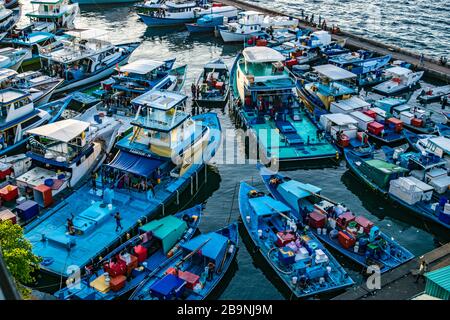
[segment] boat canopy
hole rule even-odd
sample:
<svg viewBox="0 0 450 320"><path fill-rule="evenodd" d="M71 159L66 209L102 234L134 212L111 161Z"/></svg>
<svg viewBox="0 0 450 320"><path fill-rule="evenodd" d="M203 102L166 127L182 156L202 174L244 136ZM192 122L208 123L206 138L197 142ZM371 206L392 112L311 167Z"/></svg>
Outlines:
<svg viewBox="0 0 450 320"><path fill-rule="evenodd" d="M412 72L411 70L407 68L401 67L395 66L397 67L394 67L386 69L386 73L387 72L394 75L399 76L404 76Z"/></svg>
<svg viewBox="0 0 450 320"><path fill-rule="evenodd" d="M443 136L438 136L440 137L434 137L429 139L429 143L441 149L447 153L450 153L450 139Z"/></svg>
<svg viewBox="0 0 450 320"><path fill-rule="evenodd" d="M249 199L249 203L252 208L257 216L272 215L278 211L283 213L285 212L289 212L290 208L281 202L276 200L271 197L267 196L260 197L254 198Z"/></svg>
<svg viewBox="0 0 450 320"><path fill-rule="evenodd" d="M191 252L197 249L202 245L201 250L201 255L210 259L214 261L220 261L225 253L227 245L228 239L224 236L214 232L206 234L202 234L181 245L184 250Z"/></svg>
<svg viewBox="0 0 450 320"><path fill-rule="evenodd" d="M313 193L317 194L321 192L321 188L314 186L314 185L302 183L298 181L294 180L290 180L281 184L279 187L282 190L286 193L289 193L293 195L298 199L300 199L308 197L312 195L312 193Z"/></svg>
<svg viewBox="0 0 450 320"><path fill-rule="evenodd" d="M353 110L369 108L370 107L370 103L358 97L354 96L350 97L352 98L340 100L331 103L337 106L342 110L349 112Z"/></svg>
<svg viewBox="0 0 450 320"><path fill-rule="evenodd" d="M284 61L285 57L279 52L271 48L259 46L253 47L248 47L243 50L243 55L246 61L250 63L260 63L275 62Z"/></svg>
<svg viewBox="0 0 450 320"><path fill-rule="evenodd" d="M326 64L324 65L316 66L313 68L316 72L325 77L328 78L333 81L336 81L348 79L356 77L356 74L353 73L344 69L331 64Z"/></svg>
<svg viewBox="0 0 450 320"><path fill-rule="evenodd" d="M173 216L167 216L158 220L154 220L144 225L140 229L144 232L152 232L153 236L161 240L163 251L165 255L176 243L182 237L188 226L185 221Z"/></svg>
<svg viewBox="0 0 450 320"><path fill-rule="evenodd" d="M108 34L109 33L105 30L93 29L76 29L78 30L73 30L65 32L65 34L70 36L73 37L85 40L93 39L97 39L104 36Z"/></svg>
<svg viewBox="0 0 450 320"><path fill-rule="evenodd" d="M335 114L328 114L322 115L325 117L330 121L334 123L339 126L342 126L350 124L358 124L358 121L351 116L347 114L337 113L333 113Z"/></svg>
<svg viewBox="0 0 450 320"><path fill-rule="evenodd" d="M164 62L147 59L142 59L126 64L125 66L119 67L119 71L121 72L125 72L137 74L145 75L153 71L154 70L159 68L165 64Z"/></svg>
<svg viewBox="0 0 450 320"><path fill-rule="evenodd" d="M3 81L8 80L13 78L19 74L15 71L11 69L3 68L1 68L0 71L0 83L5 82Z"/></svg>
<svg viewBox="0 0 450 320"><path fill-rule="evenodd" d="M90 123L73 119L68 119L41 126L27 131L28 134L36 135L63 142L67 143L83 133L87 129L90 127Z"/></svg>
<svg viewBox="0 0 450 320"><path fill-rule="evenodd" d="M156 169L164 163L164 161L152 158L149 158L142 156L137 155L121 150L111 163L107 164L106 166L122 171L128 172L142 177L149 178L153 173L155 169Z"/></svg>
<svg viewBox="0 0 450 320"><path fill-rule="evenodd" d="M143 106L152 108L164 111L168 111L186 100L187 96L179 93L159 90L153 91L153 90L139 96L131 101L131 103L139 106Z"/></svg>
<svg viewBox="0 0 450 320"><path fill-rule="evenodd" d="M0 105L6 105L30 95L26 92L18 89L5 89L0 91Z"/></svg>
<svg viewBox="0 0 450 320"><path fill-rule="evenodd" d="M214 60L208 63L204 66L204 69L210 69L221 70L225 70L227 69L227 65L220 59L216 59L218 60Z"/></svg>

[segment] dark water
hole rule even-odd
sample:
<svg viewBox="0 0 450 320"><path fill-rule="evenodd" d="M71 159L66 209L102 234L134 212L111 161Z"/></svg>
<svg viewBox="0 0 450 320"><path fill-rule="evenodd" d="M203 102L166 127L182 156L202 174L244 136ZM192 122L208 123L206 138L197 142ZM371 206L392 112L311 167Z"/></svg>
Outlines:
<svg viewBox="0 0 450 320"><path fill-rule="evenodd" d="M363 0L279 0L272 1L268 0L244 0L250 2L256 2L262 6L292 14L300 15L301 9L308 15L315 14L316 23L320 15L327 20L327 25L338 24L341 29L405 48L418 52L437 57L444 55L450 57L450 5L448 0L373 0L369 1Z"/></svg>
<svg viewBox="0 0 450 320"><path fill-rule="evenodd" d="M107 29L110 33L110 39L115 42L142 40L142 43L130 59L147 58L160 60L176 56L179 63L188 63L188 74L185 88L189 88L192 82L200 72L204 63L214 58L221 56L231 64L240 47L224 45L219 40L209 36L191 36L184 30L164 30L156 31L146 30L145 26L128 7L95 7L83 8L76 24L78 27ZM339 167L314 170L298 170L289 172L291 177L322 187L324 195L344 203L356 213L365 215L382 229L415 254L420 255L434 248L438 242L445 242L450 240L444 237L445 230L433 228L423 221L412 216L407 212L398 209L386 203L378 197L373 197L368 189L347 171L344 162ZM208 167L208 182L193 201L206 201L206 212L200 228L202 232L208 232L223 226L231 220L237 219L239 215L237 201L238 184L243 178L259 188L264 189L254 164L224 164L218 159ZM290 298L282 290L276 279L262 263L260 256L253 257L242 242L236 262L228 281L221 289L218 295L219 299L279 299ZM357 283L362 281L361 268L352 264L346 259L337 254L335 255ZM223 139L232 139L235 127L226 110L218 110L223 129L230 130ZM243 150L242 145L237 149Z"/></svg>

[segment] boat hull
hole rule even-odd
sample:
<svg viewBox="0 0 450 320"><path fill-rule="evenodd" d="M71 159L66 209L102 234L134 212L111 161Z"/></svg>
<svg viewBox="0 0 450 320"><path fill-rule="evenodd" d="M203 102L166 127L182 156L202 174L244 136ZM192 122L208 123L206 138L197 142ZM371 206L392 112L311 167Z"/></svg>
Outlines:
<svg viewBox="0 0 450 320"><path fill-rule="evenodd" d="M146 25L151 27L155 27L174 26L185 25L186 23L190 23L196 20L194 19L196 18L184 18L180 19L168 18L163 18L155 17L144 14L138 14L139 16Z"/></svg>
<svg viewBox="0 0 450 320"><path fill-rule="evenodd" d="M83 5L88 5L111 4L131 3L132 3L140 1L138 0L95 0L71 0L72 3L77 3Z"/></svg>
<svg viewBox="0 0 450 320"><path fill-rule="evenodd" d="M195 23L187 23L185 25L187 29L190 33L211 33L215 31L216 26L213 25L209 26L202 26Z"/></svg>

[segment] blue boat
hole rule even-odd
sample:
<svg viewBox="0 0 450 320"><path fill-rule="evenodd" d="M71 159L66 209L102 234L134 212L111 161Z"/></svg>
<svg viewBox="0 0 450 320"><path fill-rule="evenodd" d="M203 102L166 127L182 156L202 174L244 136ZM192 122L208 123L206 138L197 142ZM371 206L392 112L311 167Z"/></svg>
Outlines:
<svg viewBox="0 0 450 320"><path fill-rule="evenodd" d="M243 127L249 131L252 142L258 143L260 161L278 163L282 166L299 166L299 161L324 160L334 160L339 157L339 152L332 143L318 134L319 129L315 123L311 121L305 110L299 107L300 103L294 93L295 83L294 76L283 66L284 56L272 48L255 46L245 48L235 61L231 74L231 86L230 107L237 116Z"/></svg>
<svg viewBox="0 0 450 320"><path fill-rule="evenodd" d="M198 205L192 208L182 211L173 216L170 215L150 222L141 226L138 234L118 247L94 265L87 267L88 273L79 281L71 278L66 281L68 285L54 294L57 298L67 300L112 300L122 297L133 290L147 277L158 270L160 266L177 256L180 246L190 240L198 229L202 214L202 205Z"/></svg>
<svg viewBox="0 0 450 320"><path fill-rule="evenodd" d="M173 202L179 203L181 195L189 193L192 197L202 184L201 177L208 161L214 156L221 143L221 129L219 120L216 114L208 113L192 117L183 111L188 96L172 92L151 90L132 101L141 110L132 122L133 131L117 142L115 147L119 150L115 157L101 167L94 190L91 183L86 183L29 225L24 232L32 244L34 253L44 259L40 269L54 276L65 277L73 271L67 267L75 265L82 268L95 262L100 256L104 256L116 247L127 234L132 234L140 222L145 223L152 219L160 211L164 212L166 206ZM113 215L120 211L122 228L116 228L116 222ZM74 229L73 234L68 233L67 219L72 217ZM183 125L184 136L180 136L180 129Z"/></svg>
<svg viewBox="0 0 450 320"><path fill-rule="evenodd" d="M217 231L199 235L191 240L180 245L181 249L176 256L167 263L160 266L159 270L148 277L131 295L130 300L203 300L207 298L219 284L224 277L232 262L236 255L238 248L238 223L233 223Z"/></svg>
<svg viewBox="0 0 450 320"><path fill-rule="evenodd" d="M70 96L42 105L38 108L34 106L30 93L24 90L10 88L6 89L0 90L0 107L2 111L0 118L0 156L11 154L25 145L29 138L24 135L26 131L57 120L65 109L71 100Z"/></svg>
<svg viewBox="0 0 450 320"><path fill-rule="evenodd" d="M345 48L344 45L341 44L337 42L333 42L321 48L321 50L326 56L331 57L337 55L344 54L350 52L350 49Z"/></svg>
<svg viewBox="0 0 450 320"><path fill-rule="evenodd" d="M373 265L378 265L382 274L412 259L414 255L395 241L388 235L384 234L377 226L363 216L356 216L349 209L334 201L320 195L321 189L313 185L293 180L286 176L274 173L260 165L260 174L266 186L275 198L291 208L297 217L309 222L312 232L323 242L355 262L367 268Z"/></svg>
<svg viewBox="0 0 450 320"><path fill-rule="evenodd" d="M224 108L228 102L230 89L230 73L226 64L223 60L219 58L211 61L204 65L202 73L199 76L195 84L198 91L197 96L192 98L194 105L204 108Z"/></svg>
<svg viewBox="0 0 450 320"><path fill-rule="evenodd" d="M438 177L438 181L429 182L433 184L432 186L413 176L406 176L411 170L384 160L358 157L350 151L344 151L347 163L351 171L375 191L379 192L386 198L419 216L431 221L450 230L450 215L445 207L448 201L446 196L436 194L434 188L442 188L443 183L444 191L448 188L448 184L450 180L444 169L443 173L443 177ZM412 159L416 165L425 172L429 172L438 166L442 166L442 161L423 162L421 158L426 156L417 153Z"/></svg>
<svg viewBox="0 0 450 320"><path fill-rule="evenodd" d="M328 59L329 63L333 64L337 66L349 70L350 68L353 73L357 74L357 72L354 72L352 67L358 63L363 63L372 58L374 52L363 50L359 50L357 51L333 56ZM361 68L357 68L358 72L363 73L363 69L361 65L357 65Z"/></svg>
<svg viewBox="0 0 450 320"><path fill-rule="evenodd" d="M405 138L411 148L416 151L420 151L422 149L420 148L425 148L425 145L419 141L427 142L426 141L430 138L432 138L436 136L432 134L418 134L406 129L402 131ZM418 146L422 145L421 146L421 147Z"/></svg>
<svg viewBox="0 0 450 320"><path fill-rule="evenodd" d="M223 15L217 14L207 14L209 15L205 15L200 18L194 23L187 23L186 26L187 30L191 33L209 33L214 32L214 31L218 26L223 25L224 17Z"/></svg>
<svg viewBox="0 0 450 320"><path fill-rule="evenodd" d="M312 233L302 228L302 224L292 213L291 208L283 203L268 196L242 181L239 193L239 208L243 223L254 245L274 271L296 297L301 298L345 288L353 284L354 282L332 255L326 250Z"/></svg>

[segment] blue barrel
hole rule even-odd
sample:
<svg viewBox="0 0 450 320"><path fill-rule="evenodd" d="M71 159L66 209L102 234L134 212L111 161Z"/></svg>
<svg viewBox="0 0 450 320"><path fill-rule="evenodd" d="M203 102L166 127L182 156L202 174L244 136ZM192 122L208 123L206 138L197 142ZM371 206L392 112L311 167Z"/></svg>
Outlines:
<svg viewBox="0 0 450 320"><path fill-rule="evenodd" d="M49 187L51 187L55 184L54 183L53 179L45 179L44 182L45 185Z"/></svg>

